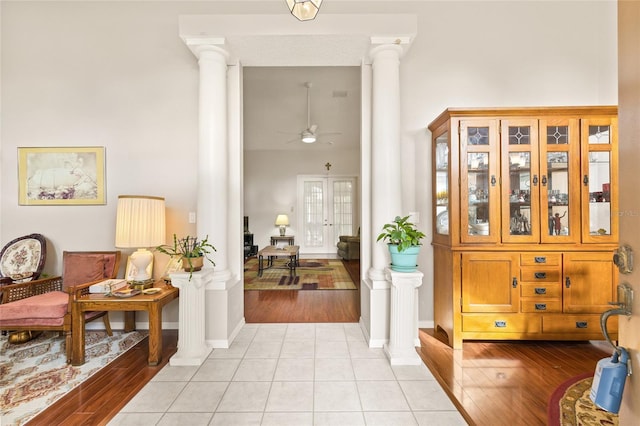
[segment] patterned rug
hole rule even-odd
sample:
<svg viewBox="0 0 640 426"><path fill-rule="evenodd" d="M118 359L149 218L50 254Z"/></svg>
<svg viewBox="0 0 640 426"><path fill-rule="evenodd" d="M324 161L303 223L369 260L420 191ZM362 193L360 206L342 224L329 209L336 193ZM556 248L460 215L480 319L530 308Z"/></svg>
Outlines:
<svg viewBox="0 0 640 426"><path fill-rule="evenodd" d="M6 336L0 336L0 426L22 425L52 403L60 398L147 336L147 331L126 333L115 331L110 338L104 331L86 331L86 363L81 366L74 367L66 363L65 346L64 338L56 332L45 332L35 339L23 344L9 344Z"/></svg>
<svg viewBox="0 0 640 426"><path fill-rule="evenodd" d="M287 265L288 259L275 259L273 267L264 270L262 277L258 277L258 258L251 258L245 263L244 276L245 290L328 290L332 289L349 290L357 289L340 259L300 259L295 275L291 276Z"/></svg>
<svg viewBox="0 0 640 426"><path fill-rule="evenodd" d="M589 396L593 377L593 373L585 373L568 380L562 384L555 390L550 399L548 411L548 425L553 426L595 426L618 425L618 415L602 410L594 405Z"/></svg>

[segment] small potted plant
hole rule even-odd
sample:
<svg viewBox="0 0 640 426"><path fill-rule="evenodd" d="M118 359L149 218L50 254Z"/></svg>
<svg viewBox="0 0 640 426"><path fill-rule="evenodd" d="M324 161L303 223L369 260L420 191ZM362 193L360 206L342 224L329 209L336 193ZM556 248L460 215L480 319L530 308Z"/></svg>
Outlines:
<svg viewBox="0 0 640 426"><path fill-rule="evenodd" d="M383 232L377 237L377 241L381 240L387 242L391 257L391 269L395 271L406 272L414 272L417 268L417 259L422 239L426 237L424 233L418 230L413 223L409 222L409 216L402 217L397 216L392 223L383 224Z"/></svg>
<svg viewBox="0 0 640 426"><path fill-rule="evenodd" d="M215 267L215 262L208 256L217 249L208 242L208 236L201 240L196 237L187 236L179 240L175 234L173 236L173 245L162 245L155 248L160 252L182 261L184 271L190 273L189 280L191 280L193 272L201 270L203 266L205 257Z"/></svg>

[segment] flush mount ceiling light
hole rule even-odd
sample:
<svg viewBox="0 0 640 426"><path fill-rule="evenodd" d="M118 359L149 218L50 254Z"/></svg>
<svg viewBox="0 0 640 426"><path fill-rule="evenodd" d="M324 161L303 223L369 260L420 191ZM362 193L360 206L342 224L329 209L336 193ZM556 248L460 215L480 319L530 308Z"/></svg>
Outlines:
<svg viewBox="0 0 640 426"><path fill-rule="evenodd" d="M318 12L322 2L322 0L286 0L287 5L292 15L301 21L313 20L316 16Z"/></svg>

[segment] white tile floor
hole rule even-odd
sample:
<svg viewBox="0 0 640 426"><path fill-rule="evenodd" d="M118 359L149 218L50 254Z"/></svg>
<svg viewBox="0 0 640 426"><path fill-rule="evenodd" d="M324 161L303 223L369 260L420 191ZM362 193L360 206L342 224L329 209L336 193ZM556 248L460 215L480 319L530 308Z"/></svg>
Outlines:
<svg viewBox="0 0 640 426"><path fill-rule="evenodd" d="M465 421L425 366L391 366L381 349L369 349L359 326L355 323L331 324L246 324L229 349L215 349L200 367L165 366L118 414L108 425L296 425L403 425L466 425Z"/></svg>

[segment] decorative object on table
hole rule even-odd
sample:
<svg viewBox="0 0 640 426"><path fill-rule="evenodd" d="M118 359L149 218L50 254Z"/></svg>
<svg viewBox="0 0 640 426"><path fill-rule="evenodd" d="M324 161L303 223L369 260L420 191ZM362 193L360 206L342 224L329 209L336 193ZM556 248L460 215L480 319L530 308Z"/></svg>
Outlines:
<svg viewBox="0 0 640 426"><path fill-rule="evenodd" d="M3 285L34 280L39 278L45 263L46 257L46 244L44 236L40 234L35 233L19 237L14 239L5 245L0 252L0 283Z"/></svg>
<svg viewBox="0 0 640 426"><path fill-rule="evenodd" d="M292 15L301 21L314 20L319 10L323 0L286 0L287 6Z"/></svg>
<svg viewBox="0 0 640 426"><path fill-rule="evenodd" d="M173 245L161 245L156 247L157 251L168 255L182 262L184 271L190 273L189 280L191 280L194 271L200 271L203 267L205 257L215 267L215 262L208 256L213 252L217 251L215 247L208 242L208 236L201 240L196 237L187 236L178 240L175 233L173 236Z"/></svg>
<svg viewBox="0 0 640 426"><path fill-rule="evenodd" d="M153 253L146 248L157 246L165 242L165 200L161 197L132 195L122 195L118 197L115 246L121 248L139 248L129 258L127 265L126 278L133 287L147 288L153 285L152 271Z"/></svg>
<svg viewBox="0 0 640 426"><path fill-rule="evenodd" d="M131 348L147 336L147 331L134 331L127 334L116 330L112 336L106 336L105 331L86 330L87 362L81 366L72 366L66 362L64 346L66 340L55 331L47 331L29 342L18 345L9 344L6 336L0 336L0 352L7 361L3 363L3 379L11 385L0 387L0 399L2 403L2 425L23 425L99 371L105 366Z"/></svg>
<svg viewBox="0 0 640 426"><path fill-rule="evenodd" d="M19 205L99 205L106 204L105 187L105 147L18 147L18 161Z"/></svg>
<svg viewBox="0 0 640 426"><path fill-rule="evenodd" d="M287 265L288 259L275 259L272 267L264 269L260 278L258 275L259 267L257 258L251 258L244 264L244 290L356 290L357 288L343 263L340 259L300 259L294 277L289 273Z"/></svg>
<svg viewBox="0 0 640 426"><path fill-rule="evenodd" d="M278 226L280 231L280 236L285 236L286 228L289 224L289 219L287 215L285 214L278 214L275 222L275 226Z"/></svg>
<svg viewBox="0 0 640 426"><path fill-rule="evenodd" d="M385 241L387 243L391 257L391 269L400 272L414 272L417 268L417 259L421 244L421 240L427 235L417 229L413 223L409 222L410 216L396 216L393 222L383 225L383 232L379 234L376 241Z"/></svg>

